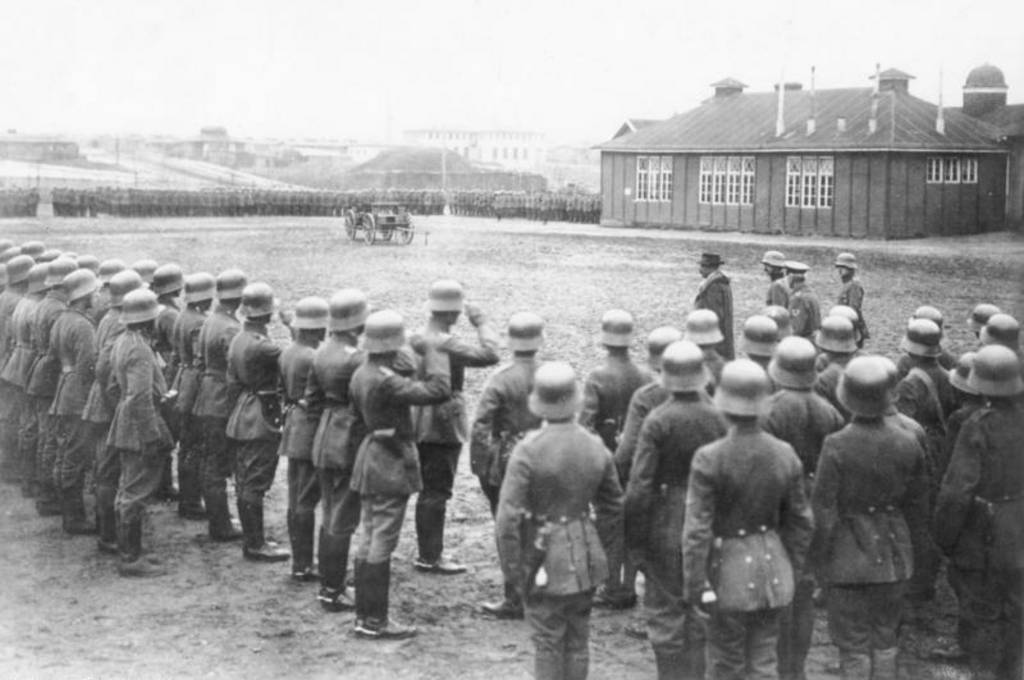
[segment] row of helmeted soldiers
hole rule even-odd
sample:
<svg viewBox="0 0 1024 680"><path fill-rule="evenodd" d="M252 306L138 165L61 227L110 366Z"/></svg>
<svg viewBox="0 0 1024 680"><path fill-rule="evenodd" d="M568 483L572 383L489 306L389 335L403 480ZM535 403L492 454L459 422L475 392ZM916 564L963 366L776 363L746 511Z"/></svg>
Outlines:
<svg viewBox="0 0 1024 680"><path fill-rule="evenodd" d="M0 217L36 217L39 200L39 191L35 188L2 188L0 192Z"/></svg>
<svg viewBox="0 0 1024 680"><path fill-rule="evenodd" d="M853 320L828 313L812 341L787 334L787 316L747 319L739 345L746 357L726 363L714 349L724 340L715 313L702 309L689 314L684 332L665 327L648 334L650 372L632 362L633 320L621 309L604 314L600 333L608 359L580 385L572 366L538 361L545 323L531 312L512 315L506 330L512 360L489 377L469 428L463 393L465 370L499 362L499 335L481 309L465 301L462 286L446 279L430 286L426 328L411 335L393 310L370 312L366 295L354 289L300 301L286 320L293 340L283 351L268 331L275 309L273 290L235 270L184 275L180 266L141 261L132 265L49 250L34 241L2 251L6 287L0 297L1 388L0 436L6 481L19 481L42 514L60 514L69 534L99 531L99 550L117 553L120 574L145 577L163 571L142 549L144 507L162 485L170 451L178 447L179 514L206 521L214 541L241 541L246 559L274 562L290 559L264 532L263 498L274 479L279 454L288 457L288 518L293 578L321 582L317 598L327 611L355 610L355 634L370 638L403 638L416 633L389 614L391 561L410 496L416 494L417 570L446 576L466 569L443 554L446 505L463 442L469 439L471 465L494 512L506 597L484 609L499 618L526 617L534 632L538 678L586 677L589 610L628 584L626 564L644 572L646 627L660 677L801 676L809 647L815 584L825 589L832 638L844 678L897 676L897 631L906 609L919 610L932 598L941 551L960 604L962 645L979 674L1007 678L1019 671L1024 467L1019 446L1024 430L1018 324L1013 318L980 304L971 315L983 346L943 369L941 314L922 307L907 324L902 365L859 351ZM88 467L95 467L97 527L84 516L83 484ZM240 533L228 509L226 479L235 474ZM476 331L476 342L463 341L455 327L463 313ZM313 569L315 510L320 503L319 574ZM345 587L350 561L356 589Z"/></svg>

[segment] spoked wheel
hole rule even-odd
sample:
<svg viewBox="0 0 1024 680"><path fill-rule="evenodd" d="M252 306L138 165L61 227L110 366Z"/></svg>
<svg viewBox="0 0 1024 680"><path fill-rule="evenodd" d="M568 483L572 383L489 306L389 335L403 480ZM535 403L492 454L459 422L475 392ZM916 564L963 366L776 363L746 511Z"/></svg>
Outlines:
<svg viewBox="0 0 1024 680"><path fill-rule="evenodd" d="M414 237L414 228L411 223L409 225L397 228L398 234L398 242L403 245L407 245L411 243Z"/></svg>
<svg viewBox="0 0 1024 680"><path fill-rule="evenodd" d="M351 209L347 209L344 214L344 219L345 231L350 240L356 240L358 233L356 223L356 217L355 212Z"/></svg>
<svg viewBox="0 0 1024 680"><path fill-rule="evenodd" d="M372 245L375 241L377 237L377 233L375 220L373 214L367 214L363 216L364 242L369 245Z"/></svg>
<svg viewBox="0 0 1024 680"><path fill-rule="evenodd" d="M393 228L384 227L380 232L380 240L386 242L391 242L394 232Z"/></svg>

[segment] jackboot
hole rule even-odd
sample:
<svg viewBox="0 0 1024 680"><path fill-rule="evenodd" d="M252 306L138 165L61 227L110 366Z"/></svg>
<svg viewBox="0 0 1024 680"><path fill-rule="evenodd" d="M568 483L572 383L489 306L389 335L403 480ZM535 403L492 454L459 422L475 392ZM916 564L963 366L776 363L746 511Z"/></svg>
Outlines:
<svg viewBox="0 0 1024 680"><path fill-rule="evenodd" d="M444 528L446 508L429 502L425 503L417 502L415 516L416 530L419 554L414 563L414 568L421 572L445 575L454 575L463 573L467 570L465 566L443 556Z"/></svg>
<svg viewBox="0 0 1024 680"><path fill-rule="evenodd" d="M36 511L41 517L58 516L62 514L62 506L60 496L49 475L46 475L39 485L40 491L35 503Z"/></svg>
<svg viewBox="0 0 1024 680"><path fill-rule="evenodd" d="M274 562L287 561L290 557L290 553L275 544L265 540L263 506L239 500L238 505L239 516L242 522L243 542L243 557L251 561L268 562Z"/></svg>
<svg viewBox="0 0 1024 680"><path fill-rule="evenodd" d="M209 537L215 542L227 542L239 540L244 534L234 527L228 505L226 489L218 489L212 492L208 490L204 491L204 495L208 524Z"/></svg>
<svg viewBox="0 0 1024 680"><path fill-rule="evenodd" d="M565 680L565 665L563 656L550 650L538 650L535 652L534 671L534 676L535 680Z"/></svg>
<svg viewBox="0 0 1024 680"><path fill-rule="evenodd" d="M347 564L349 543L338 537L332 537L321 529L320 552L320 571L321 587L317 597L320 606L327 612L334 613L352 610L355 606L352 589L346 587L345 579Z"/></svg>
<svg viewBox="0 0 1024 680"><path fill-rule="evenodd" d="M114 504L116 495L116 489L106 485L98 484L96 488L96 522L99 535L97 545L100 552L111 554L119 554L119 533L117 523L117 515Z"/></svg>
<svg viewBox="0 0 1024 680"><path fill-rule="evenodd" d="M408 626L389 618L390 559L380 563L367 563L362 566L364 587L369 589L365 602L365 617L361 621L358 614L355 630L357 636L373 639L405 639L417 635L415 626ZM359 586L357 586L357 603L360 597Z"/></svg>
<svg viewBox="0 0 1024 680"><path fill-rule="evenodd" d="M97 534L97 527L87 521L84 503L82 496L82 490L79 486L62 490L61 498L63 515L62 521L63 531L68 534L75 535Z"/></svg>
<svg viewBox="0 0 1024 680"><path fill-rule="evenodd" d="M867 653L856 652L852 652L840 650L839 657L840 676L841 680L871 680L871 655Z"/></svg>
<svg viewBox="0 0 1024 680"><path fill-rule="evenodd" d="M355 613L355 630L358 630L364 623L369 611L371 610L370 601L371 596L370 587L366 580L365 562L361 560L355 560L353 567L353 573L355 593L354 603Z"/></svg>
<svg viewBox="0 0 1024 680"><path fill-rule="evenodd" d="M122 523L119 529L119 535L120 561L118 565L118 574L123 577L151 577L164 575L166 571L150 561L142 558L142 527L143 521L141 517L137 517Z"/></svg>
<svg viewBox="0 0 1024 680"><path fill-rule="evenodd" d="M578 652L567 652L565 657L564 672L564 676L565 680L586 680L589 668L589 653L586 651Z"/></svg>
<svg viewBox="0 0 1024 680"><path fill-rule="evenodd" d="M681 654L660 653L655 650L655 656L657 675L658 680L679 680L684 678L684 660Z"/></svg>
<svg viewBox="0 0 1024 680"><path fill-rule="evenodd" d="M880 650L872 650L872 680L894 680L898 677L897 670L897 662L898 648L894 647Z"/></svg>
<svg viewBox="0 0 1024 680"><path fill-rule="evenodd" d="M172 469L173 461L173 455L167 455L164 460L162 470L161 483L155 495L158 500L169 502L174 502L178 501L180 496L178 489L174 486Z"/></svg>
<svg viewBox="0 0 1024 680"><path fill-rule="evenodd" d="M319 580L320 575L313 567L315 520L315 513L309 513L289 512L289 537L292 548L292 579L301 582L311 582Z"/></svg>
<svg viewBox="0 0 1024 680"><path fill-rule="evenodd" d="M208 518L203 506L198 471L192 465L184 461L179 457L178 473L179 489L179 497L178 514L183 518L191 520L203 520Z"/></svg>
<svg viewBox="0 0 1024 680"><path fill-rule="evenodd" d="M507 620L524 618L524 611L523 606L515 587L511 584L506 582L504 585L504 598L500 602L484 603L481 607L483 612L500 619Z"/></svg>

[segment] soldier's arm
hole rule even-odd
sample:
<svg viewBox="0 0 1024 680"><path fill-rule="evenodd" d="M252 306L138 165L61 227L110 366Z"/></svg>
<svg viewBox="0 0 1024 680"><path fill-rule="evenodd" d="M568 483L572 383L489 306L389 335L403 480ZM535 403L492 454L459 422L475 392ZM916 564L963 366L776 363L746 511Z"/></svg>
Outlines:
<svg viewBox="0 0 1024 680"><path fill-rule="evenodd" d="M627 411L627 415L614 456L615 463L620 476L620 480L624 482L629 479L632 463L640 436L642 426L649 410L642 399L637 399L642 390L637 390L631 397Z"/></svg>
<svg viewBox="0 0 1024 680"><path fill-rule="evenodd" d="M623 526L624 504L624 495L611 453L606 450L603 445L595 442L600 452L604 457L604 467L602 479L597 489L593 503L596 515L596 526L602 545L608 554L622 554L622 546L624 535Z"/></svg>
<svg viewBox="0 0 1024 680"><path fill-rule="evenodd" d="M239 376L235 361L230 352L231 342L228 342L224 352L227 359L225 376L226 386L226 392L228 403L233 406L236 402L244 387Z"/></svg>
<svg viewBox="0 0 1024 680"><path fill-rule="evenodd" d="M499 500L495 523L496 539L503 572L507 581L515 585L522 591L523 586L522 549L520 533L520 523L527 510L527 497L530 480L530 472L525 453L524 445L520 443L513 450L500 491Z"/></svg>
<svg viewBox="0 0 1024 680"><path fill-rule="evenodd" d="M811 568L816 569L822 567L827 557L827 549L831 535L839 519L837 501L840 475L836 458L837 454L831 437L826 437L815 475L815 483L811 499L815 528L811 541L808 559Z"/></svg>
<svg viewBox="0 0 1024 680"><path fill-rule="evenodd" d="M482 312L467 304L467 314L471 323L477 331L479 345L473 345L465 342L454 336L448 336L443 345L443 349L456 361L467 367L485 367L497 364L500 360L499 351L499 336Z"/></svg>
<svg viewBox="0 0 1024 680"><path fill-rule="evenodd" d="M863 288L859 285L854 285L849 287L846 304L856 310L860 316L864 294Z"/></svg>
<svg viewBox="0 0 1024 680"><path fill-rule="evenodd" d="M95 377L96 347L96 335L91 326L79 325L70 339L70 347L75 359L75 371L82 376L82 380L86 384L90 383ZM52 343L51 352L55 354L54 349L57 343Z"/></svg>
<svg viewBox="0 0 1024 680"><path fill-rule="evenodd" d="M159 417L153 399L155 386L153 379L153 366L150 358L141 346L135 345L125 355L125 384L122 396L123 404L123 415L138 431L139 440L145 444L161 440L161 431L159 427Z"/></svg>
<svg viewBox="0 0 1024 680"><path fill-rule="evenodd" d="M898 411L919 422L923 415L920 407L925 403L931 400L917 388L921 387L920 381L912 379L908 376L897 384L895 389L893 398L894 404Z"/></svg>
<svg viewBox="0 0 1024 680"><path fill-rule="evenodd" d="M106 391L111 380L112 366L111 364L113 347L117 337L124 332L123 327L119 326L107 337L104 345L99 349L96 364L95 374L97 383Z"/></svg>
<svg viewBox="0 0 1024 680"><path fill-rule="evenodd" d="M657 472L658 452L663 438L660 423L648 419L643 424L640 432L638 445L626 489L625 512L625 520L628 548L632 550L643 549L649 532L650 515L655 479Z"/></svg>
<svg viewBox="0 0 1024 680"><path fill-rule="evenodd" d="M931 546L933 541L929 525L930 515L930 482L931 476L925 448L915 439L908 437L916 451L913 467L909 472L909 477L904 497L902 510L909 529L912 546L915 555L923 555Z"/></svg>
<svg viewBox="0 0 1024 680"><path fill-rule="evenodd" d="M494 424L495 416L501 405L501 395L495 383L495 377L491 376L485 387L475 411L474 419L471 430L470 449L470 456L472 467L478 470L484 470L497 453L497 443L495 439Z"/></svg>
<svg viewBox="0 0 1024 680"><path fill-rule="evenodd" d="M449 364L447 355L439 352L431 346L426 346L423 358L423 366L425 373L425 379L420 381L393 374L389 375L382 386L393 402L409 405L428 405L442 403L451 397Z"/></svg>
<svg viewBox="0 0 1024 680"><path fill-rule="evenodd" d="M981 412L971 417L962 427L953 449L953 453L938 492L934 517L934 537L937 545L945 552L950 552L955 546L970 511L976 489L981 479L981 452L987 448L987 444L983 429L979 426L982 421Z"/></svg>
<svg viewBox="0 0 1024 680"><path fill-rule="evenodd" d="M682 538L684 589L683 594L685 601L694 604L700 602L700 595L709 584L707 566L709 554L713 539L713 521L715 513L715 503L713 479L713 460L706 446L696 452L689 474L685 517Z"/></svg>
<svg viewBox="0 0 1024 680"><path fill-rule="evenodd" d="M578 421L580 425L592 431L596 431L596 424L595 420L600 408L600 397L598 384L592 373L585 381L583 389L583 402Z"/></svg>
<svg viewBox="0 0 1024 680"><path fill-rule="evenodd" d="M306 403L307 414L311 420L318 420L324 409L326 395L317 373L314 360L313 364L310 366L305 389L302 398Z"/></svg>
<svg viewBox="0 0 1024 680"><path fill-rule="evenodd" d="M792 460L792 467L789 475L787 492L780 512L782 523L780 536L789 554L795 575L799 575L803 570L805 560L811 541L814 527L812 511L805 490L803 466L791 447L787 444Z"/></svg>

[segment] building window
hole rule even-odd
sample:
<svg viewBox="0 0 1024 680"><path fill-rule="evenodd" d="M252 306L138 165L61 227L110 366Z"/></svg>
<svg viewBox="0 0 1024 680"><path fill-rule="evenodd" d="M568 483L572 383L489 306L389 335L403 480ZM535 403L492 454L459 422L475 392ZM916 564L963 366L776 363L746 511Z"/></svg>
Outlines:
<svg viewBox="0 0 1024 680"><path fill-rule="evenodd" d="M961 182L973 184L977 183L977 176L978 166L976 158L966 157L961 160Z"/></svg>
<svg viewBox="0 0 1024 680"><path fill-rule="evenodd" d="M801 174L802 166L800 157L787 157L786 203L786 207L800 207L801 185Z"/></svg>
<svg viewBox="0 0 1024 680"><path fill-rule="evenodd" d="M819 184L818 207L825 208L833 208L834 186L834 159L831 157L821 157L818 164Z"/></svg>
<svg viewBox="0 0 1024 680"><path fill-rule="evenodd" d="M727 157L727 176L726 203L732 205L738 204L740 191L741 161L741 157Z"/></svg>
<svg viewBox="0 0 1024 680"><path fill-rule="evenodd" d="M755 161L753 156L701 156L700 161L700 170L698 199L700 203L718 205L752 205L753 201L755 170Z"/></svg>
<svg viewBox="0 0 1024 680"><path fill-rule="evenodd" d="M668 156L647 156L638 156L637 161L635 200L642 201L670 201L672 197L673 180L672 169L672 158Z"/></svg>
<svg viewBox="0 0 1024 680"><path fill-rule="evenodd" d="M926 183L941 183L943 176L943 159L938 157L929 157L927 160L927 164Z"/></svg>
<svg viewBox="0 0 1024 680"><path fill-rule="evenodd" d="M636 200L649 200L649 159L646 157L637 157L636 187L635 196Z"/></svg>
<svg viewBox="0 0 1024 680"><path fill-rule="evenodd" d="M712 157L704 156L700 160L699 202L706 204L712 203L712 190L713 162Z"/></svg>
<svg viewBox="0 0 1024 680"><path fill-rule="evenodd" d="M742 157L742 165L740 205L752 205L753 201L755 170L755 159L751 156L746 157Z"/></svg>
<svg viewBox="0 0 1024 680"><path fill-rule="evenodd" d="M660 185L657 200L668 201L672 201L673 177L672 158L668 156L661 157Z"/></svg>
<svg viewBox="0 0 1024 680"><path fill-rule="evenodd" d="M977 183L978 169L977 159L975 157L942 156L927 158L926 175L926 182L930 184L937 184L941 183L952 184L968 183L973 184Z"/></svg>
<svg viewBox="0 0 1024 680"><path fill-rule="evenodd" d="M798 157L787 157L786 207L820 208L832 208L834 194L834 157Z"/></svg>
<svg viewBox="0 0 1024 680"><path fill-rule="evenodd" d="M943 166L943 179L944 183L960 183L960 174L961 166L959 157L953 157L944 159Z"/></svg>

